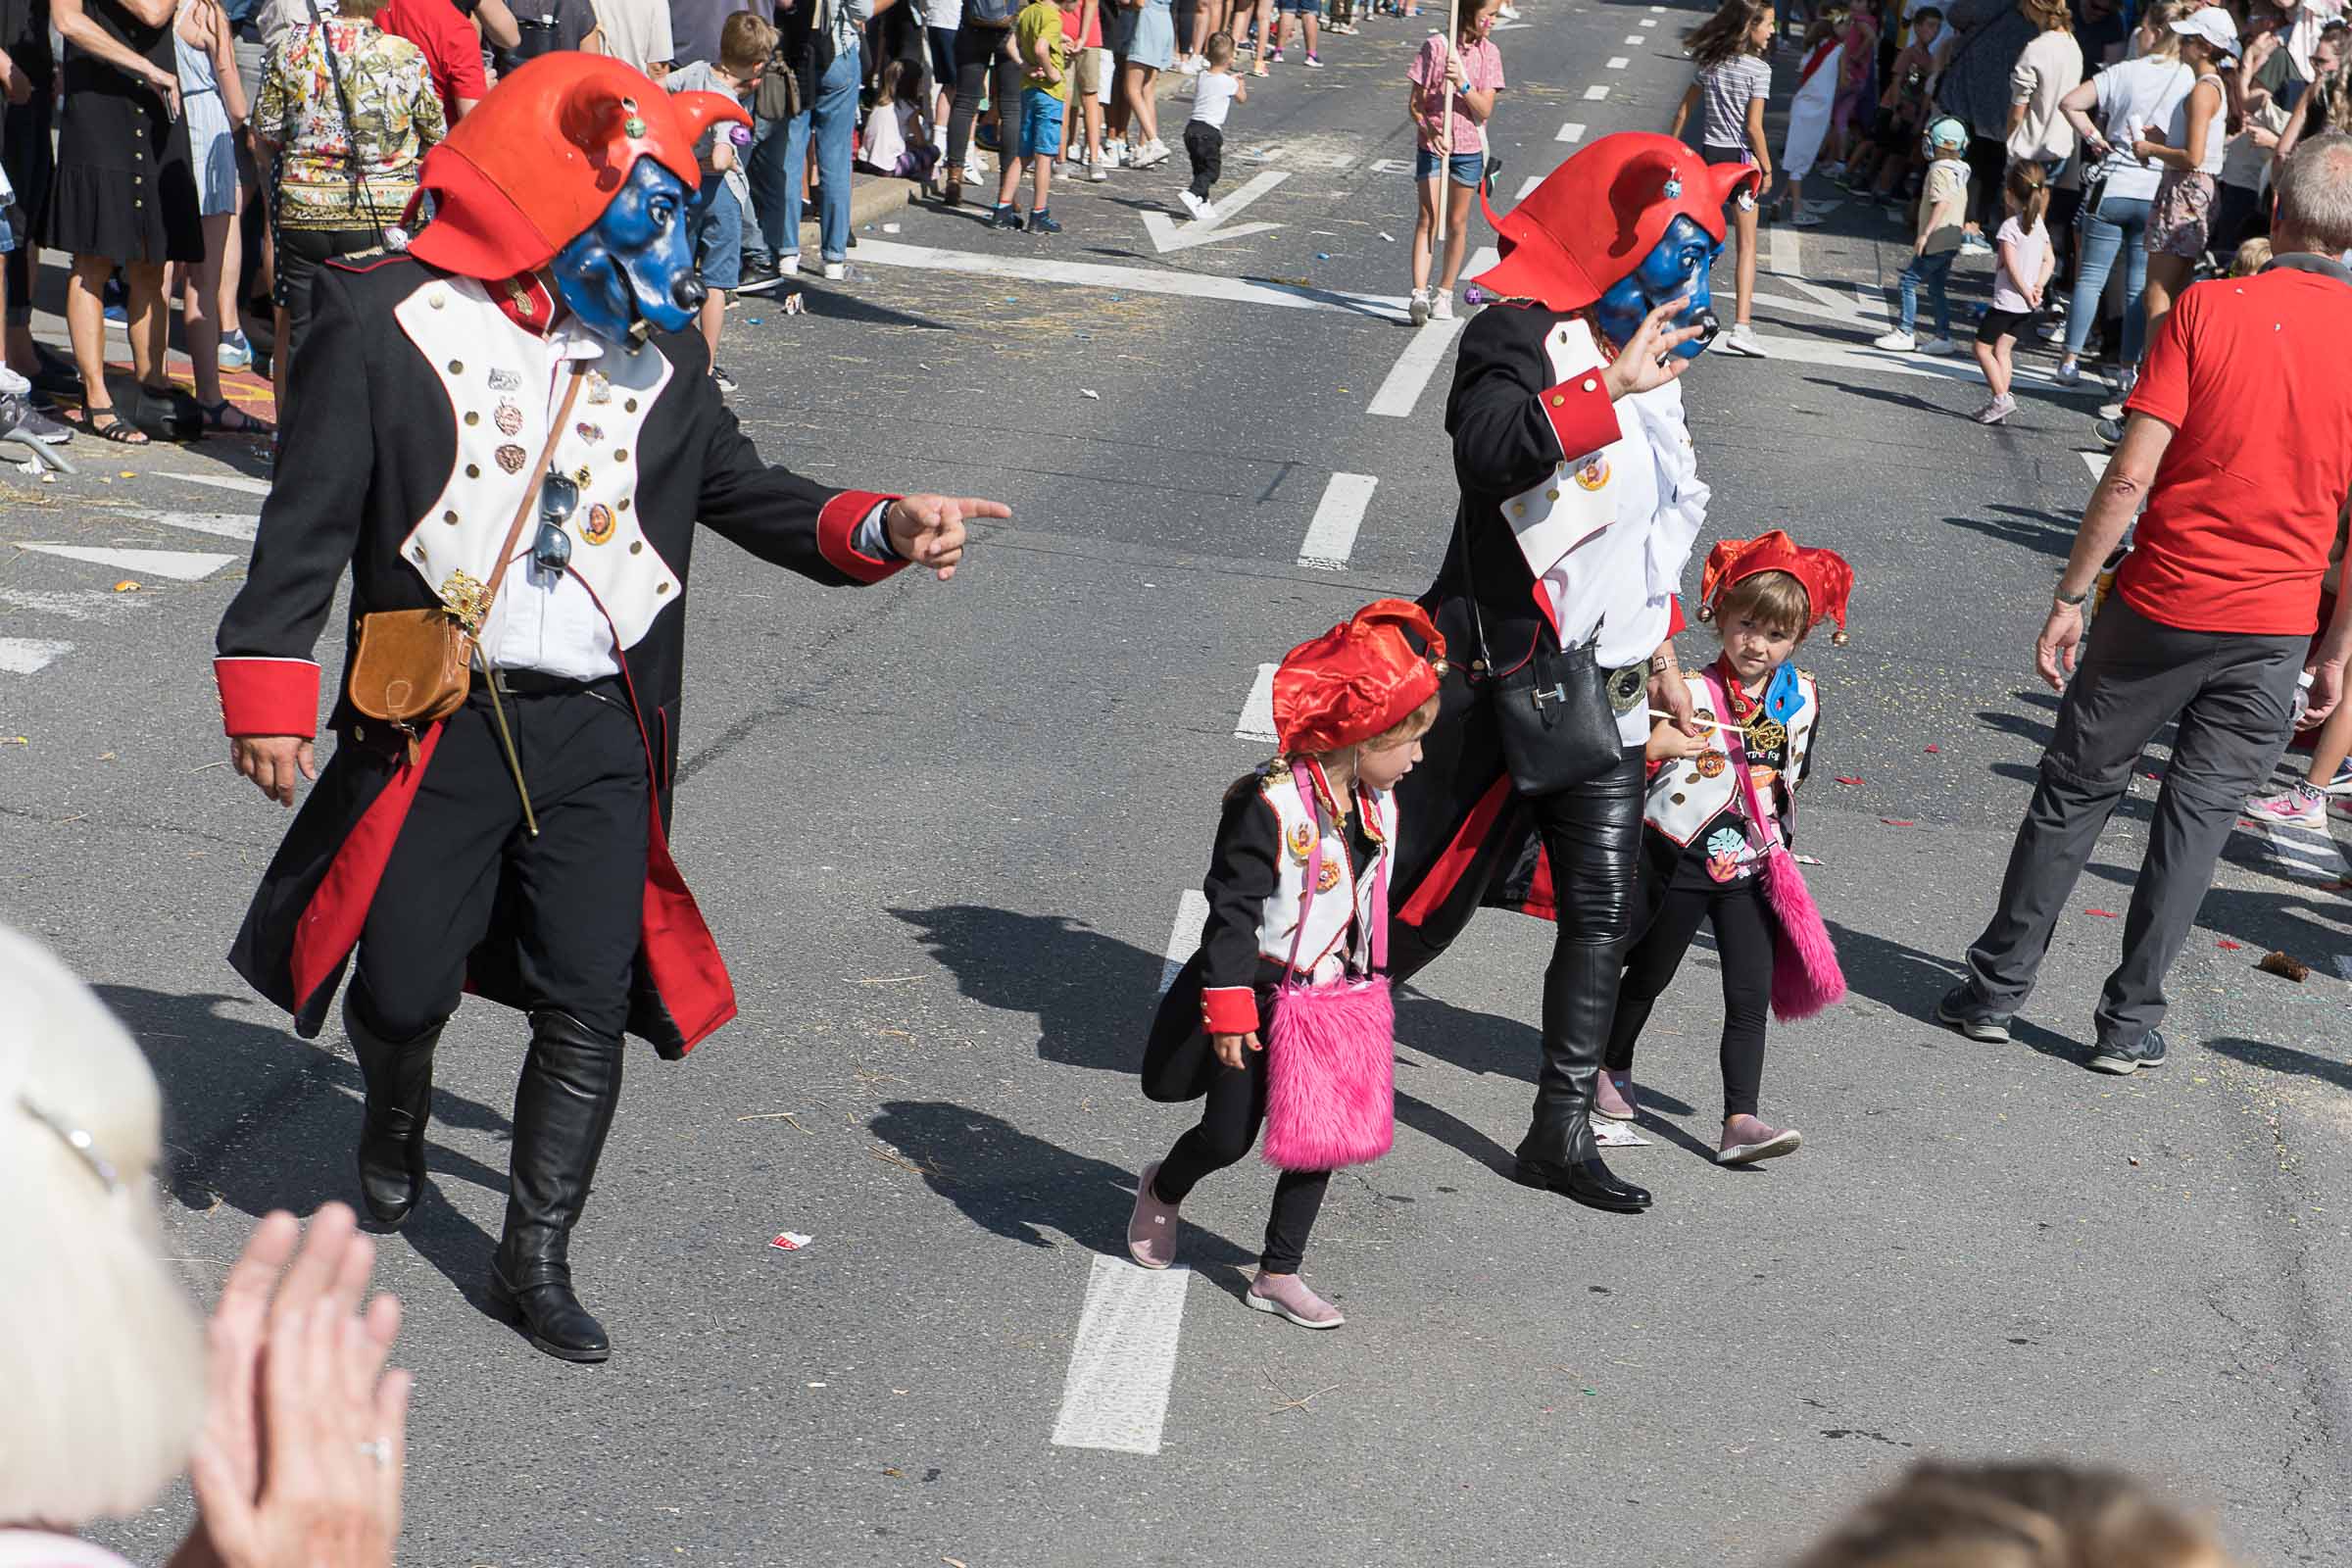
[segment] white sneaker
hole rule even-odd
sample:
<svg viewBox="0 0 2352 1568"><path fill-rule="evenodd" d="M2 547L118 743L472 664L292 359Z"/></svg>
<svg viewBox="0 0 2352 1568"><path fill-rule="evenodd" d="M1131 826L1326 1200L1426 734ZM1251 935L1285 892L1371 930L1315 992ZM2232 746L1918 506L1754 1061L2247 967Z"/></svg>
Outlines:
<svg viewBox="0 0 2352 1568"><path fill-rule="evenodd" d="M796 252L787 254L776 259L777 270L781 276L790 276L799 274L801 270L801 261L800 254Z"/></svg>
<svg viewBox="0 0 2352 1568"><path fill-rule="evenodd" d="M2055 385L2066 388L2073 388L2079 385L2082 376L2078 363L2063 363L2053 371L2052 380Z"/></svg>
<svg viewBox="0 0 2352 1568"><path fill-rule="evenodd" d="M1204 210L1209 204L1187 188L1178 193L1179 199L1197 220L1204 218Z"/></svg>
<svg viewBox="0 0 2352 1568"><path fill-rule="evenodd" d="M1171 155L1170 149L1160 140L1155 137L1136 150L1132 159L1133 167L1140 169L1153 168L1166 161Z"/></svg>
<svg viewBox="0 0 2352 1568"><path fill-rule="evenodd" d="M986 182L991 175L985 167L973 157L967 155L962 173L962 182L966 184L978 185Z"/></svg>
<svg viewBox="0 0 2352 1568"><path fill-rule="evenodd" d="M1425 288L1414 288L1408 297L1408 315L1413 325L1417 327L1426 323L1430 317L1431 311L1430 291Z"/></svg>
<svg viewBox="0 0 2352 1568"><path fill-rule="evenodd" d="M2119 421L2125 416L2124 403L2120 400L2101 405L2098 411L2098 417L2108 420Z"/></svg>
<svg viewBox="0 0 2352 1568"><path fill-rule="evenodd" d="M1955 343L1951 338L1938 336L1926 339L1919 344L1919 352L1925 355L1936 357L1951 356L1955 351Z"/></svg>
<svg viewBox="0 0 2352 1568"><path fill-rule="evenodd" d="M1454 319L1453 294L1450 289L1432 289L1430 315L1433 319L1444 320Z"/></svg>
<svg viewBox="0 0 2352 1568"><path fill-rule="evenodd" d="M825 262L823 266L823 277L828 280L845 280L848 274L847 263L841 262Z"/></svg>
<svg viewBox="0 0 2352 1568"><path fill-rule="evenodd" d="M1188 55L1180 63L1177 69L1182 74L1193 76L1200 74L1205 68L1205 61L1203 57L1196 55Z"/></svg>
<svg viewBox="0 0 2352 1568"><path fill-rule="evenodd" d="M1112 139L1105 142L1103 152L1104 163L1108 166L1114 168L1126 166L1128 159L1128 144L1122 139Z"/></svg>
<svg viewBox="0 0 2352 1568"><path fill-rule="evenodd" d="M1898 329L1893 329L1882 334L1874 340L1874 346L1881 350L1897 353L1910 353L1917 349L1918 345L1913 333Z"/></svg>
<svg viewBox="0 0 2352 1568"><path fill-rule="evenodd" d="M1736 322L1716 340L1715 347L1722 353L1741 357L1766 358L1768 354L1756 336L1751 323Z"/></svg>
<svg viewBox="0 0 2352 1568"><path fill-rule="evenodd" d="M1201 200L1198 215L1202 221L1214 224L1218 220L1218 214L1212 200Z"/></svg>

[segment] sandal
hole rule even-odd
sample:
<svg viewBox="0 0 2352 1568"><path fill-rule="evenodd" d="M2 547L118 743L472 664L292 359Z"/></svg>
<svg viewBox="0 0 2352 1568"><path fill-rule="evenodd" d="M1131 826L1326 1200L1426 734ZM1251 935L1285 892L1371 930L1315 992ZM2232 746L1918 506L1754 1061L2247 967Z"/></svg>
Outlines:
<svg viewBox="0 0 2352 1568"><path fill-rule="evenodd" d="M104 440L128 446L150 445L151 437L125 419L111 406L93 411L84 406L84 427L90 434Z"/></svg>
<svg viewBox="0 0 2352 1568"><path fill-rule="evenodd" d="M224 397L216 404L197 403L205 427L228 433L251 436L275 435L275 426L253 416Z"/></svg>

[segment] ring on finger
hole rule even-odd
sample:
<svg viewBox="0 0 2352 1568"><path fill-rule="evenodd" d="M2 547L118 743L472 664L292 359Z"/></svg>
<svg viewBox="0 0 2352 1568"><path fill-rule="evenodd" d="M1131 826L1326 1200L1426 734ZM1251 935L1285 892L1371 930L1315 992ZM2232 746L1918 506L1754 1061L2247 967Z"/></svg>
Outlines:
<svg viewBox="0 0 2352 1568"><path fill-rule="evenodd" d="M393 1446L389 1438L379 1438L362 1442L357 1445L359 1451L364 1455L373 1460L379 1468L387 1468L392 1464Z"/></svg>

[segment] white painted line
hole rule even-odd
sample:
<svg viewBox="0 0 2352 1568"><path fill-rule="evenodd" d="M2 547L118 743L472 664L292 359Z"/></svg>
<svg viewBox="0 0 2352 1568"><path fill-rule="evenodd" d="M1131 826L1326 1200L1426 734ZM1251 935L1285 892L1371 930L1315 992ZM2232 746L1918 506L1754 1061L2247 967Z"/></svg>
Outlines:
<svg viewBox="0 0 2352 1568"><path fill-rule="evenodd" d="M1177 975L1198 950L1208 911L1205 895L1198 890L1187 890L1181 896L1163 961L1163 971L1157 990L1157 995L1164 995L1171 987Z"/></svg>
<svg viewBox="0 0 2352 1568"><path fill-rule="evenodd" d="M1378 481L1375 476L1336 472L1327 484L1297 559L1299 566L1337 570L1346 568L1363 517Z"/></svg>
<svg viewBox="0 0 2352 1568"><path fill-rule="evenodd" d="M1653 19L1642 19L1638 24L1642 28L1655 28L1658 24Z"/></svg>
<svg viewBox="0 0 2352 1568"><path fill-rule="evenodd" d="M1627 69L1631 63L1629 57L1611 57L1605 63L1605 68L1614 71L1621 71Z"/></svg>
<svg viewBox="0 0 2352 1568"><path fill-rule="evenodd" d="M181 513L133 509L127 515L170 526L250 543L257 537L259 517L248 514L222 513Z"/></svg>
<svg viewBox="0 0 2352 1568"><path fill-rule="evenodd" d="M186 581L197 581L240 559L232 556L201 553L138 549L107 549L47 543L21 543L21 549L107 566L144 575Z"/></svg>
<svg viewBox="0 0 2352 1568"><path fill-rule="evenodd" d="M1649 11L1654 14L1664 14L1667 8L1662 5L1650 5Z"/></svg>
<svg viewBox="0 0 2352 1568"><path fill-rule="evenodd" d="M1401 297L1359 294L1339 290L1254 282L1215 274L960 252L871 238L860 241L859 261L871 265L1030 282L1077 285L1118 292L1170 295L1308 310L1348 312L1390 320L1405 320L1404 301Z"/></svg>
<svg viewBox="0 0 2352 1568"><path fill-rule="evenodd" d="M142 602L136 596L98 591L33 591L0 588L0 605L35 613L52 614L74 620L85 620L134 608Z"/></svg>
<svg viewBox="0 0 2352 1568"><path fill-rule="evenodd" d="M1798 231L1787 224L1777 223L1771 226L1768 255L1770 271L1779 276L1789 277L1801 276L1801 237Z"/></svg>
<svg viewBox="0 0 2352 1568"><path fill-rule="evenodd" d="M1407 418L1451 343L1467 322L1461 318L1448 320L1433 320L1417 330L1366 410L1370 415Z"/></svg>
<svg viewBox="0 0 2352 1568"><path fill-rule="evenodd" d="M1523 181L1513 201L1524 201L1542 182L1545 175L1528 175Z"/></svg>
<svg viewBox="0 0 2352 1568"><path fill-rule="evenodd" d="M1234 733L1236 738L1272 744L1277 740L1271 707L1273 678L1278 665L1264 662L1257 667L1252 686Z"/></svg>
<svg viewBox="0 0 2352 1568"><path fill-rule="evenodd" d="M2080 451L2078 455L2082 461L2094 484L2103 478L2108 460L2108 454L2103 452Z"/></svg>
<svg viewBox="0 0 2352 1568"><path fill-rule="evenodd" d="M1190 1270L1180 1266L1162 1270L1146 1270L1125 1259L1099 1253L1094 1256L1085 1300L1073 1344L1061 1406L1051 1440L1053 1445L1145 1454L1158 1454L1174 1372Z"/></svg>
<svg viewBox="0 0 2352 1568"><path fill-rule="evenodd" d="M1579 142L1585 137L1587 127L1583 122L1564 122L1554 139L1559 142L1571 144Z"/></svg>
<svg viewBox="0 0 2352 1568"><path fill-rule="evenodd" d="M234 475L213 475L166 470L154 470L161 476L266 497L270 491L270 482Z"/></svg>
<svg viewBox="0 0 2352 1568"><path fill-rule="evenodd" d="M1584 95L1585 101L1598 101L1605 100L1609 94L1609 87L1605 84L1596 84L1586 88Z"/></svg>
<svg viewBox="0 0 2352 1568"><path fill-rule="evenodd" d="M1637 33L1626 37L1624 41L1627 46L1644 46L1648 41L1642 34Z"/></svg>
<svg viewBox="0 0 2352 1568"><path fill-rule="evenodd" d="M72 652L74 646L72 642L10 637L0 639L0 672L19 674L33 674L64 655Z"/></svg>

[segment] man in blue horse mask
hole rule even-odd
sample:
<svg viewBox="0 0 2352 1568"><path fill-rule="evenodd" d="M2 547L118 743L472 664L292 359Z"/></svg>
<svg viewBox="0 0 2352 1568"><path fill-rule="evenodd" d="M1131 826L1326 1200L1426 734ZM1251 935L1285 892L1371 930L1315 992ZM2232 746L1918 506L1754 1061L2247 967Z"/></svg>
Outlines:
<svg viewBox="0 0 2352 1568"><path fill-rule="evenodd" d="M1501 299L1465 329L1446 416L1461 496L1444 569L1422 601L1455 654L1422 763L1398 785L1401 830L1392 932L1394 974L1405 977L1443 952L1483 903L1553 918L1556 944L1542 986L1543 1051L1532 1128L1517 1150L1516 1179L1604 1210L1641 1212L1649 1193L1615 1177L1600 1159L1590 1122L1625 950L1640 919L1637 866L1652 708L1692 735L1691 701L1673 655L1682 574L1708 506L1684 416L1678 379L1714 332L1707 273L1725 238L1724 205L1754 191L1754 169L1709 165L1673 137L1629 132L1601 138L1567 161L1495 224L1502 260L1476 281Z"/></svg>
<svg viewBox="0 0 2352 1568"><path fill-rule="evenodd" d="M913 564L950 578L965 547L965 518L1007 516L995 502L832 488L763 464L718 397L693 321L703 289L692 269L697 140L743 110L721 94L670 94L616 60L569 53L544 56L511 74L425 158L419 185L434 214L405 251L333 263L318 279L312 330L292 363L290 412L248 579L220 627L217 674L234 766L281 805L317 779L251 906L230 961L315 1037L348 969L343 1020L367 1086L356 1164L365 1208L384 1228L400 1226L422 1197L435 1042L466 991L524 1011L531 1035L514 1101L510 1197L487 1298L542 1350L578 1362L606 1359L612 1341L573 1291L567 1249L618 1102L624 1031L678 1058L735 1014L732 984L666 843L677 760L690 546L697 523L821 584L873 584ZM346 568L352 572L351 658L327 721L339 740L322 773L314 762L320 673L312 653Z"/></svg>

